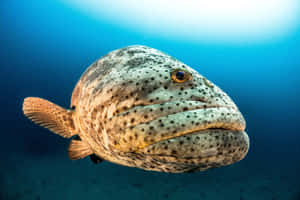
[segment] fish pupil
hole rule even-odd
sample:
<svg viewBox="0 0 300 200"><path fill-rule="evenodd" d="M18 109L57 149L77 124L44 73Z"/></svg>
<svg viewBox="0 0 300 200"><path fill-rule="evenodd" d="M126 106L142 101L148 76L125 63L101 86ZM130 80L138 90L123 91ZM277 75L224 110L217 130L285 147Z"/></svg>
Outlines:
<svg viewBox="0 0 300 200"><path fill-rule="evenodd" d="M179 80L184 80L185 76L185 73L183 71L180 71L176 72L176 78Z"/></svg>

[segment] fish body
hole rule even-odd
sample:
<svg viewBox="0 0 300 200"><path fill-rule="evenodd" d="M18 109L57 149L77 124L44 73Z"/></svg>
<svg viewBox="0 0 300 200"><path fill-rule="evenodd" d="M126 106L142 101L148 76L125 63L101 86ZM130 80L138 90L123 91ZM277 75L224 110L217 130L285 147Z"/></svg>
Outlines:
<svg viewBox="0 0 300 200"><path fill-rule="evenodd" d="M70 138L75 135L80 136L71 140L68 152L71 159L77 159L89 156L93 159L97 158L122 165L150 170L175 173L200 171L206 169L228 165L243 159L249 150L249 139L245 131L245 120L235 104L225 92L190 67L176 59L158 50L144 46L137 45L119 49L111 52L95 62L84 72L74 89L71 100L71 109L66 110L46 100L34 97L29 97L24 100L23 109L25 115L33 121L64 137Z"/></svg>

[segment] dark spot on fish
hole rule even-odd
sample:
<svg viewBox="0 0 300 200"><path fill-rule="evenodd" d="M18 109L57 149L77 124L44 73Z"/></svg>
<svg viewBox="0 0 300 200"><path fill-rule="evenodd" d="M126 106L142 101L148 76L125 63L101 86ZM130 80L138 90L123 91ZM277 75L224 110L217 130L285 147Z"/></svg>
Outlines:
<svg viewBox="0 0 300 200"><path fill-rule="evenodd" d="M177 153L177 151L176 150L172 150L171 153L172 155L176 155Z"/></svg>

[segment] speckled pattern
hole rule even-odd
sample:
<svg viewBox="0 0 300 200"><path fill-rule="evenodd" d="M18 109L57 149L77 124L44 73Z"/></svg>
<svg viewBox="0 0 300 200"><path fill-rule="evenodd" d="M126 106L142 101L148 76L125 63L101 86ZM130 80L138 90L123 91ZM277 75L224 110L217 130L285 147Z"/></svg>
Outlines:
<svg viewBox="0 0 300 200"><path fill-rule="evenodd" d="M172 172L172 173L197 171L227 165L239 161L246 155L249 147L249 140L247 135L244 131L245 127L245 122L235 103L219 88L190 67L166 54L155 49L144 46L131 46L111 52L91 65L82 76L76 86L72 95L71 106L75 111L74 119L80 138L87 143L96 155L106 160L123 165L157 171ZM171 77L171 72L179 69L186 70L192 75L192 79L182 83L175 82Z"/></svg>

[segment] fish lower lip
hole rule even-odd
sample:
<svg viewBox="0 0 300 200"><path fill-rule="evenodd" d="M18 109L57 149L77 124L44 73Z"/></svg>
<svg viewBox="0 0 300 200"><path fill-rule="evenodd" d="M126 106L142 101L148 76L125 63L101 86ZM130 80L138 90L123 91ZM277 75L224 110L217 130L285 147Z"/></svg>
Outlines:
<svg viewBox="0 0 300 200"><path fill-rule="evenodd" d="M159 143L168 141L175 140L182 138L188 138L190 136L195 135L199 135L204 134L208 132L212 132L216 131L221 132L244 132L244 130L231 129L221 128L208 128L206 129L197 130L189 132L188 132L185 134L177 135L179 136L170 137L166 139L160 140L156 142L146 146L143 148L147 148L149 146L154 145ZM143 149L142 147L141 149Z"/></svg>
<svg viewBox="0 0 300 200"><path fill-rule="evenodd" d="M160 141L154 144L148 146L142 149L137 152L143 154L148 155L159 158L167 158L171 162L183 162L188 160L196 162L204 158L212 158L217 159L222 157L223 158L227 156L242 158L248 152L249 146L249 139L247 134L243 131L235 131L219 129L213 129L196 132L191 134L168 139L169 140Z"/></svg>

